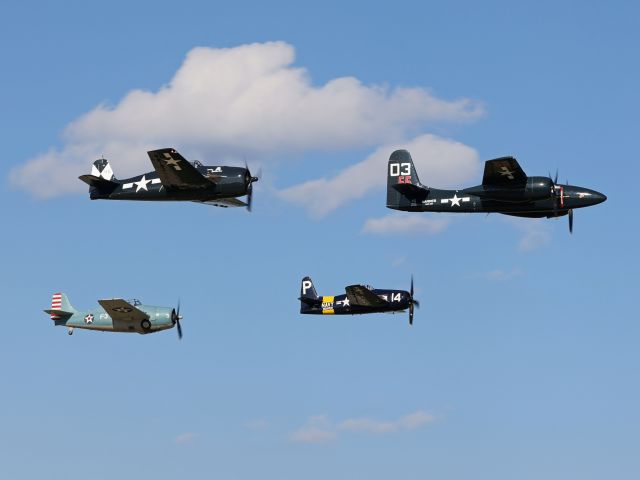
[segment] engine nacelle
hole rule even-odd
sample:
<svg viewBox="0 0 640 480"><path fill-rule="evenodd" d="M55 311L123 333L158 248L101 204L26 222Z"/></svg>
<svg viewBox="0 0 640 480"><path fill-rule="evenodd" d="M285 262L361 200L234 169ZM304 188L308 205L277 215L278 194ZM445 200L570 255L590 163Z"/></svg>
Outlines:
<svg viewBox="0 0 640 480"><path fill-rule="evenodd" d="M482 185L463 190L466 193L478 196L485 199L498 201L517 202L541 200L549 198L554 195L554 185L552 180L548 177L528 177L525 188L489 187Z"/></svg>

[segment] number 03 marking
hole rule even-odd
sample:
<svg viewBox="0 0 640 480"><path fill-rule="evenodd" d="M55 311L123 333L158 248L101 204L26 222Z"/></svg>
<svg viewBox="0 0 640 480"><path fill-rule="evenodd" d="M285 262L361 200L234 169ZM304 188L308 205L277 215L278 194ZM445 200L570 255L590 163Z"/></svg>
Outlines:
<svg viewBox="0 0 640 480"><path fill-rule="evenodd" d="M411 163L390 163L389 166L389 175L393 177L401 176L406 176L411 175Z"/></svg>

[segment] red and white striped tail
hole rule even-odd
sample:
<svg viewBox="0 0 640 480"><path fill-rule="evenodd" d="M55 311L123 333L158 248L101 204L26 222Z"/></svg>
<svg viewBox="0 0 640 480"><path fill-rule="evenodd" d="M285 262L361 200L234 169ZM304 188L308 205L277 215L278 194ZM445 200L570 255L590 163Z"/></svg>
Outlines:
<svg viewBox="0 0 640 480"><path fill-rule="evenodd" d="M60 293L55 293L52 295L51 310L61 310L62 300L62 294ZM52 313L51 315L51 319L58 319L61 317Z"/></svg>

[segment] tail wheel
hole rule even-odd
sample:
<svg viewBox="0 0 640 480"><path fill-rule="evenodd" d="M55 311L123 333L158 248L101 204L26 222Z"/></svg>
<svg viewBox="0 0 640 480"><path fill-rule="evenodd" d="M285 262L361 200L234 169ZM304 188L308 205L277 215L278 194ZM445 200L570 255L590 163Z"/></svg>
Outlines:
<svg viewBox="0 0 640 480"><path fill-rule="evenodd" d="M151 326L151 324L149 320L147 318L140 323L142 329L146 331L150 330Z"/></svg>

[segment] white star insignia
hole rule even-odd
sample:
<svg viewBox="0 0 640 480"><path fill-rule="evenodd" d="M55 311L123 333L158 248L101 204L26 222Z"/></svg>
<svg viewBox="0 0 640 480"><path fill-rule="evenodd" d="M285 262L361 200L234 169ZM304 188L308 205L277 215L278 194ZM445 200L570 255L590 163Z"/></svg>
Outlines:
<svg viewBox="0 0 640 480"><path fill-rule="evenodd" d="M457 197L457 194L454 194L454 197L450 199L451 207L456 206L460 207L460 204L461 198Z"/></svg>
<svg viewBox="0 0 640 480"><path fill-rule="evenodd" d="M178 159L175 159L167 154L164 155L168 157L164 160L167 166L172 166L176 170L181 170L181 167L177 164L182 160Z"/></svg>
<svg viewBox="0 0 640 480"><path fill-rule="evenodd" d="M507 167L502 166L501 169L501 171L499 173L503 176L507 176L508 179L513 180L514 178L513 173L515 173L514 171L510 171Z"/></svg>
<svg viewBox="0 0 640 480"><path fill-rule="evenodd" d="M342 306L344 307L346 306L350 306L350 303L348 298L345 298L342 302Z"/></svg>
<svg viewBox="0 0 640 480"><path fill-rule="evenodd" d="M151 182L151 180L147 180L145 175L143 175L143 177L137 182L132 182L137 185L136 189L136 193L141 190L144 189L142 190L148 191L147 184Z"/></svg>

